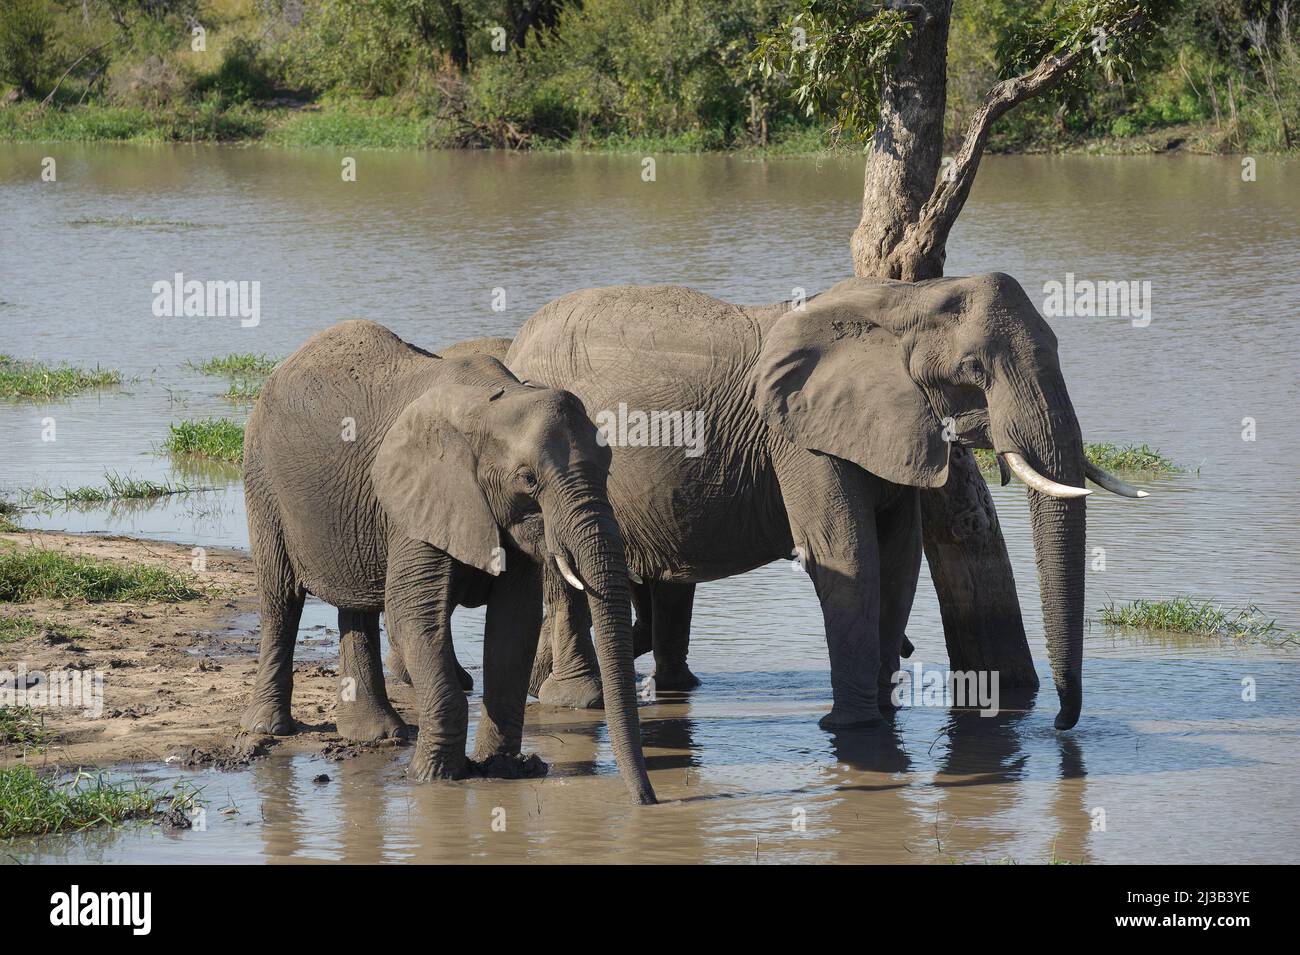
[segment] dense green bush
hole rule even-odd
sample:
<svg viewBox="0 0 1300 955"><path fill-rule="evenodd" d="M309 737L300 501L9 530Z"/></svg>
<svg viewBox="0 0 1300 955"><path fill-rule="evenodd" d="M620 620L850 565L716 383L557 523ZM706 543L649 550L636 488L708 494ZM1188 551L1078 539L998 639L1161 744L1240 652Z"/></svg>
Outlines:
<svg viewBox="0 0 1300 955"><path fill-rule="evenodd" d="M32 112L32 104L0 107L0 136L7 138L242 138L273 134L282 142L489 146L655 143L689 149L765 145L772 137L811 146L835 118L869 122L876 67L853 51L882 48L872 31L895 29L875 15L843 0L5 0L0 6L0 97L34 100L60 84L53 111ZM1052 149L1107 137L1190 137L1200 149L1295 149L1300 133L1300 0L1169 0L1178 12L1128 67L1108 76L1095 68L1008 113L993 127L990 149ZM948 140L954 146L991 85L1042 52L1017 50L1018 37L1067 8L1077 13L1084 0L963 0L955 4L949 37ZM798 22L834 38L831 61L787 58L774 71L759 70L750 54L783 24ZM315 99L327 107L313 115L295 113L283 103ZM206 50L193 50L191 32L200 23L206 32ZM807 78L830 100L812 103Z"/></svg>
<svg viewBox="0 0 1300 955"><path fill-rule="evenodd" d="M6 0L0 7L0 81L13 86L22 96L33 96L50 80L51 66L47 53L55 26L54 6L42 0Z"/></svg>

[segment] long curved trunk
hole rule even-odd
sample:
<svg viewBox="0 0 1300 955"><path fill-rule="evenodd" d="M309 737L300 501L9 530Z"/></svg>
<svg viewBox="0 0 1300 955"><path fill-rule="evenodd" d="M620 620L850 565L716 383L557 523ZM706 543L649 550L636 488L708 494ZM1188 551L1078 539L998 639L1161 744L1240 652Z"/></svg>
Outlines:
<svg viewBox="0 0 1300 955"><path fill-rule="evenodd" d="M657 802L645 766L640 735L632 644L630 589L621 536L605 494L592 478L581 474L566 481L560 493L560 519L557 543L567 549L570 562L584 583L592 620L593 640L601 675L606 717L615 757L626 787L640 805Z"/></svg>
<svg viewBox="0 0 1300 955"><path fill-rule="evenodd" d="M1060 708L1054 723L1058 730L1070 729L1078 722L1082 703L1082 658L1086 547L1086 506L1083 498L1061 499L1030 490L1028 495L1046 641ZM1035 381L1031 395L1015 400L1015 412L999 415L990 407L995 449L1000 452L1015 451L1023 455L1034 469L1057 482L1076 487L1085 486L1083 445L1078 422L1058 371ZM1034 409L1027 417L1024 408Z"/></svg>

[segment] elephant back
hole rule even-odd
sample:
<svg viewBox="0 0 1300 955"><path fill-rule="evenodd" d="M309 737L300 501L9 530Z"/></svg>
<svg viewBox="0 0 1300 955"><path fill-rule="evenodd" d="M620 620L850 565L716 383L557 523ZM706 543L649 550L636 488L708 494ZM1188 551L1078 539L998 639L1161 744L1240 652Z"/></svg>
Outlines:
<svg viewBox="0 0 1300 955"><path fill-rule="evenodd" d="M626 397L629 385L646 381L647 369L657 369L675 398L688 400L693 407L703 407L722 381L741 380L762 347L760 325L741 308L691 289L672 286L618 286L583 290L560 298L542 307L524 325L507 354L506 364L518 377L558 387L580 380L591 398L600 401L603 382L610 386L608 397Z"/></svg>

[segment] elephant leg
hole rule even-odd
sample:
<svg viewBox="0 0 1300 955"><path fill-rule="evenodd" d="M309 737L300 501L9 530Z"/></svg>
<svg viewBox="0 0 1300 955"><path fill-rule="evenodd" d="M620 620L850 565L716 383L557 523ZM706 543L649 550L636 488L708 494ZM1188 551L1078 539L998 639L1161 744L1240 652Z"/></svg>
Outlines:
<svg viewBox="0 0 1300 955"><path fill-rule="evenodd" d="M635 612L635 620L633 628L633 659L637 658L644 654L652 651L654 647L653 634L653 609L654 603L652 582L631 583L632 602Z"/></svg>
<svg viewBox="0 0 1300 955"><path fill-rule="evenodd" d="M687 660L695 585L691 583L654 582L651 586L653 597L652 621L653 647L656 667L654 677L656 690L679 691L691 690L700 686L700 680L688 669Z"/></svg>
<svg viewBox="0 0 1300 955"><path fill-rule="evenodd" d="M893 710L894 675L898 672L907 624L912 607L920 571L922 546L919 492L913 488L901 487L894 501L876 513L877 540L880 563L880 663L878 690L882 711L887 706Z"/></svg>
<svg viewBox="0 0 1300 955"><path fill-rule="evenodd" d="M537 697L543 703L574 708L599 708L603 706L599 669L591 636L591 616L585 596L568 585L554 568L548 566L543 574L547 608L546 629L552 651L552 669L539 688Z"/></svg>
<svg viewBox="0 0 1300 955"><path fill-rule="evenodd" d="M240 725L247 730L279 736L292 735L298 730L291 714L291 702L293 682L293 654L306 592L298 583L276 522L266 518L263 508L252 498L249 505L250 541L259 593L260 629L259 664L251 703L241 716Z"/></svg>
<svg viewBox="0 0 1300 955"><path fill-rule="evenodd" d="M390 641L389 651L384 661L390 675L395 681L408 685L412 685L412 681L408 670L399 650L394 642ZM468 693L474 689L474 681L471 675L457 662L456 667L458 681L463 691Z"/></svg>
<svg viewBox="0 0 1300 955"><path fill-rule="evenodd" d="M865 471L830 455L819 455L787 446L774 461L797 555L813 582L822 610L830 660L833 709L818 722L822 729L835 730L874 725L882 721L877 692L880 663L880 586L874 506Z"/></svg>
<svg viewBox="0 0 1300 955"><path fill-rule="evenodd" d="M509 562L510 569L494 580L487 607L484 633L482 714L476 730L474 760L482 773L493 775L540 775L546 768L539 760L531 760L529 771L521 771L520 755L528 684L540 630L542 598L540 569L530 561L521 557Z"/></svg>
<svg viewBox="0 0 1300 955"><path fill-rule="evenodd" d="M385 658L384 663L391 678L400 683L411 685L412 681L406 665L390 635L389 651Z"/></svg>
<svg viewBox="0 0 1300 955"><path fill-rule="evenodd" d="M385 607L390 638L398 648L411 676L419 715L419 735L407 774L417 780L464 778L469 769L465 751L468 731L468 703L458 678L451 633L452 593L455 574L462 571L451 557L422 542L398 536L390 542Z"/></svg>
<svg viewBox="0 0 1300 955"><path fill-rule="evenodd" d="M544 618L540 627L536 653L529 682L529 694L534 697L539 697L541 687L551 673L553 665L553 656L549 633L549 610L548 615Z"/></svg>
<svg viewBox="0 0 1300 955"><path fill-rule="evenodd" d="M379 612L339 608L340 655L340 693L336 721L338 733L349 740L368 742L405 735L406 725L391 705L387 697L379 650Z"/></svg>

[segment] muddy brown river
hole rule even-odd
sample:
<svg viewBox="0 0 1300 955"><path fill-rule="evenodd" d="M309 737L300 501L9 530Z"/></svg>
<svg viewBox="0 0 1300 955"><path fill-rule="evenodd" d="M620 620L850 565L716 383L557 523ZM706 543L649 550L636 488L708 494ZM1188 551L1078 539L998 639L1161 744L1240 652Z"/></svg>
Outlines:
<svg viewBox="0 0 1300 955"><path fill-rule="evenodd" d="M440 861L1167 862L1293 862L1300 845L1300 652L1106 629L1096 617L1106 602L1189 594L1232 606L1257 605L1287 630L1300 630L1298 309L1300 297L1300 162L1259 158L1255 182L1243 182L1239 158L988 158L949 246L948 272L1010 271L1043 308L1050 282L1149 282L1148 315L1050 316L1086 440L1155 445L1187 470L1137 481L1153 495L1140 503L1097 494L1089 501L1089 548L1105 548L1104 567L1089 570L1084 716L1074 732L1056 734L1023 486L993 487L1045 693L990 718L937 706L912 706L883 732L832 737L815 726L831 702L827 656L811 582L784 562L699 588L690 662L705 684L688 697L662 695L640 709L652 781L665 805L638 811L627 804L600 716L530 706L525 746L553 764L545 780L414 785L402 776L409 749L332 763L311 755L273 755L241 771L186 771L164 764L117 768L123 773L204 787L207 829L171 835L150 824L3 844L0 859L28 862ZM342 152L200 147L6 145L0 149L0 350L24 358L118 367L132 380L122 388L51 405L0 404L0 493L37 485L102 485L106 470L215 487L150 506L25 514L28 526L246 546L238 473L177 463L157 453L170 421L245 413L220 397L226 382L197 374L185 363L234 351L287 355L313 332L344 318L369 317L429 349L483 335L511 335L537 305L577 287L625 283L682 283L737 302L768 302L822 289L847 275L862 167L855 159L752 161L731 156L658 157L656 182L642 182L640 156L357 152L357 182L341 180ZM181 272L188 278L260 282L260 319L154 317L152 285ZM908 632L924 664L946 664L937 603L925 569ZM468 663L481 659L481 611L456 615L457 654ZM336 626L333 609L311 602L302 626ZM58 182L41 182L41 158L57 157ZM56 418L57 441L41 440L44 418Z"/></svg>

